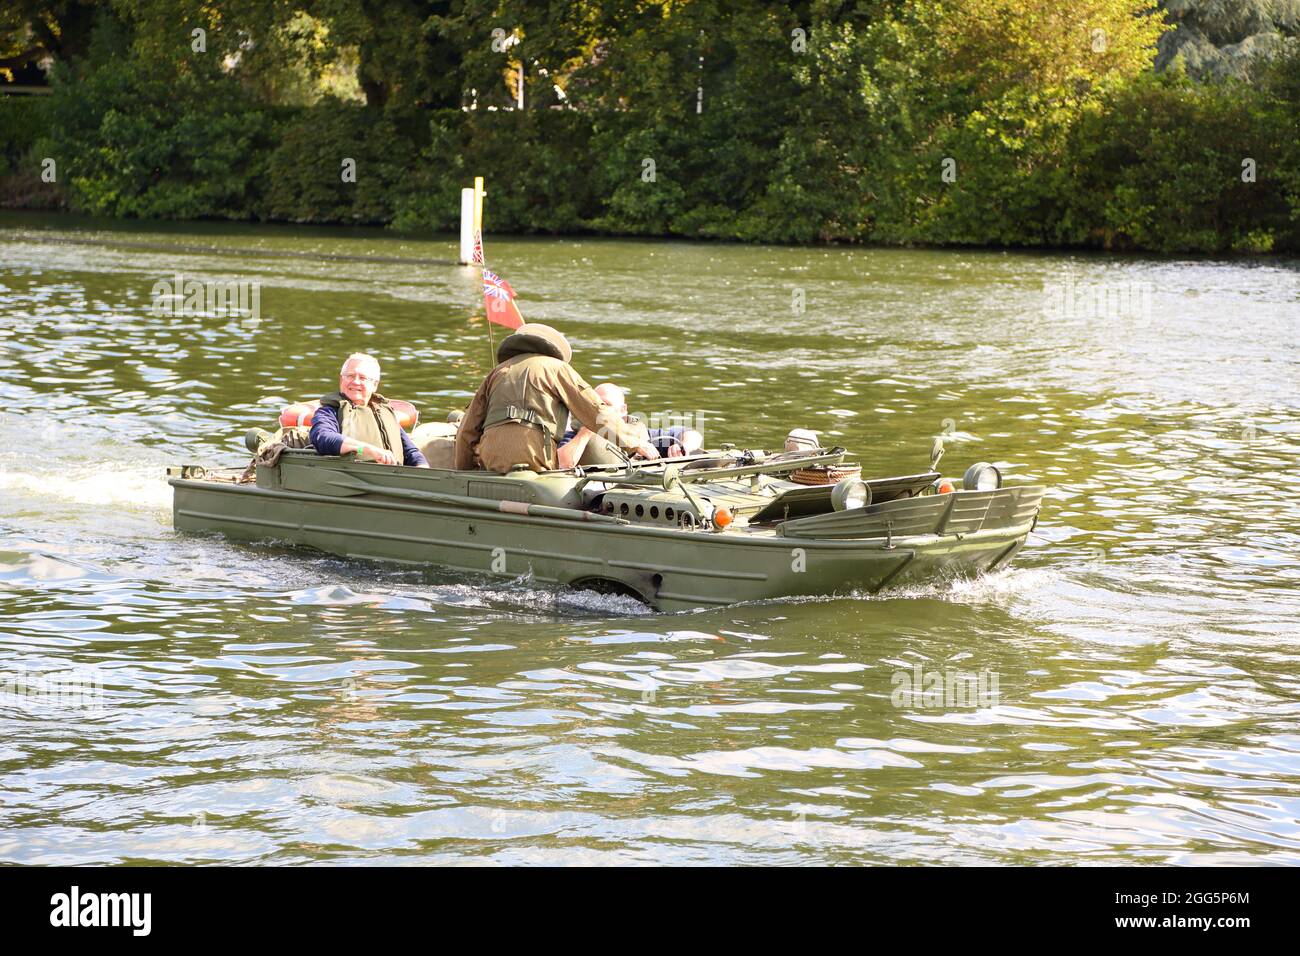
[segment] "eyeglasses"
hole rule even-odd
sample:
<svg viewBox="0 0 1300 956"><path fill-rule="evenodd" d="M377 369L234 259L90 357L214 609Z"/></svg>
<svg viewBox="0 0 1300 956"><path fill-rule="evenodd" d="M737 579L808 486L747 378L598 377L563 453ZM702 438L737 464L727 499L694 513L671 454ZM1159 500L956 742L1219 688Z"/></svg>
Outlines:
<svg viewBox="0 0 1300 956"><path fill-rule="evenodd" d="M371 377L358 372L351 373L342 373L341 377L344 381L355 380L359 380L366 384L376 384L380 380L376 377Z"/></svg>

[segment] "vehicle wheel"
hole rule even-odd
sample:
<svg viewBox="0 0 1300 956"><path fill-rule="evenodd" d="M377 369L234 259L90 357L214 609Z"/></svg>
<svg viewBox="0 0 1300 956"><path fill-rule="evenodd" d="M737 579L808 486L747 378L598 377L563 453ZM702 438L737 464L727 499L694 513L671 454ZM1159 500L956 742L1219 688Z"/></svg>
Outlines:
<svg viewBox="0 0 1300 956"><path fill-rule="evenodd" d="M631 598L653 609L653 604L642 594L634 588L623 582L607 578L592 577L572 582L569 586L571 589L589 591L604 595L614 595Z"/></svg>

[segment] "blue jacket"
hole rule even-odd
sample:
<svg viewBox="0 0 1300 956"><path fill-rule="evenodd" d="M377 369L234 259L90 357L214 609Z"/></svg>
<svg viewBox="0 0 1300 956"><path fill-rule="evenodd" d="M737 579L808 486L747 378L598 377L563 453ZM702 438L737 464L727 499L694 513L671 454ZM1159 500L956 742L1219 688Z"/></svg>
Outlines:
<svg viewBox="0 0 1300 956"><path fill-rule="evenodd" d="M683 435L686 430L685 426L671 426L669 427L648 429L650 443L656 447L662 454L667 454L673 444L681 444ZM577 433L577 429L569 428L557 446L562 447L573 439Z"/></svg>
<svg viewBox="0 0 1300 956"><path fill-rule="evenodd" d="M310 440L319 455L339 455L344 437L340 431L337 413L332 406L322 405L313 412ZM409 466L427 465L426 459L404 430L399 428L403 450L403 464Z"/></svg>

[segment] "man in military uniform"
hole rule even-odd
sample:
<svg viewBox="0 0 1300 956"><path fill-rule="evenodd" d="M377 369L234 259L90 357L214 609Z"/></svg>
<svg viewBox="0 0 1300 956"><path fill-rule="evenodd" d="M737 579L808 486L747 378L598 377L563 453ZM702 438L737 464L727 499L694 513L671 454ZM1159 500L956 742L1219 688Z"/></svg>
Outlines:
<svg viewBox="0 0 1300 956"><path fill-rule="evenodd" d="M381 373L377 360L367 354L357 353L348 357L340 372L339 391L322 396L320 407L313 413L310 440L317 453L323 455L342 455L355 451L360 459L389 465L404 464L409 466L428 467L427 460L401 427L393 410L386 399L376 391Z"/></svg>
<svg viewBox="0 0 1300 956"><path fill-rule="evenodd" d="M650 459L659 457L643 425L624 421L617 408L606 405L570 364L572 349L562 333L541 323L526 323L501 342L497 350L498 365L490 372L470 402L456 438L456 469L482 468L503 474L519 463L537 472L558 468L557 447L564 434L569 416L624 449Z"/></svg>

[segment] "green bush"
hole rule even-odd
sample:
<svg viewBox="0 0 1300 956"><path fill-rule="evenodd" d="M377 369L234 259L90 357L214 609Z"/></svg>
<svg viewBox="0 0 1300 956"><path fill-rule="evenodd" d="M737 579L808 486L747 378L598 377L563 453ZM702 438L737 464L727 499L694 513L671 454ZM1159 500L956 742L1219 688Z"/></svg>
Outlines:
<svg viewBox="0 0 1300 956"><path fill-rule="evenodd" d="M599 209L590 174L592 123L588 115L570 111L484 111L436 110L428 121L427 140L411 160L396 203L393 224L400 229L454 230L459 227L460 189L471 184L474 176L483 176L488 184L490 197L484 226L498 232L551 233L580 231L589 227L588 221Z"/></svg>
<svg viewBox="0 0 1300 956"><path fill-rule="evenodd" d="M400 198L409 187L410 172L414 167L415 146L391 115L329 99L287 115L280 125L278 141L268 160L265 214L270 219L317 223L388 223L394 219Z"/></svg>
<svg viewBox="0 0 1300 956"><path fill-rule="evenodd" d="M1198 82L1141 68L1154 25L1127 0L1086 0L1084 7L1109 20L1120 59L1112 63L1066 32L1050 0L896 0L872 5L869 16L834 3L810 5L806 51L790 49L794 12L750 4L748 16L712 18L727 5L703 0L671 14L632 8L600 48L574 47L570 89L582 109L468 110L433 106L394 81L386 108L326 98L310 106L275 105L252 65L228 74L218 56L192 57L168 29L143 46L138 22L102 12L87 57L57 64L50 98L0 98L0 204L47 203L61 195L75 210L118 217L263 219L316 223L384 223L403 230L455 230L461 189L479 174L488 182L487 228L493 232L568 233L579 231L751 241L973 244L1253 253L1300 251L1300 51L1280 57L1254 81ZM39 186L39 156L58 162L57 191ZM356 182L342 179L344 159L355 161ZM1254 181L1243 181L1243 160L1253 161ZM955 161L955 180L942 177L946 159ZM696 84L704 88L704 111L696 113Z"/></svg>
<svg viewBox="0 0 1300 956"><path fill-rule="evenodd" d="M454 231L459 229L461 188L470 184L472 175L486 175L468 170L465 161L465 145L467 140L464 113L458 110L443 110L435 113L428 123L428 138L414 159L410 178L411 188L397 200L392 226L400 230ZM497 181L493 178L492 187L495 193Z"/></svg>
<svg viewBox="0 0 1300 956"><path fill-rule="evenodd" d="M242 91L215 72L201 73L202 59L194 70L168 76L137 61L112 59L102 65L56 70L48 133L36 145L42 154L55 158L72 209L109 216L169 219L213 217L244 220L254 215L272 131L267 113L243 96Z"/></svg>
<svg viewBox="0 0 1300 956"><path fill-rule="evenodd" d="M39 159L32 156L32 149L38 141L47 135L50 121L49 97L33 96L2 96L0 100L0 175L12 174L26 168L28 172L39 167Z"/></svg>
<svg viewBox="0 0 1300 956"><path fill-rule="evenodd" d="M1207 252L1265 252L1275 247L1275 237L1287 235L1288 217L1279 176L1280 149L1270 130L1268 102L1260 91L1236 80L1203 85L1174 74L1142 77L1089 111L1072 131L1066 151L1072 168L1063 196L1069 211L1060 218L1059 242L1074 245L1101 245L1107 248Z"/></svg>

